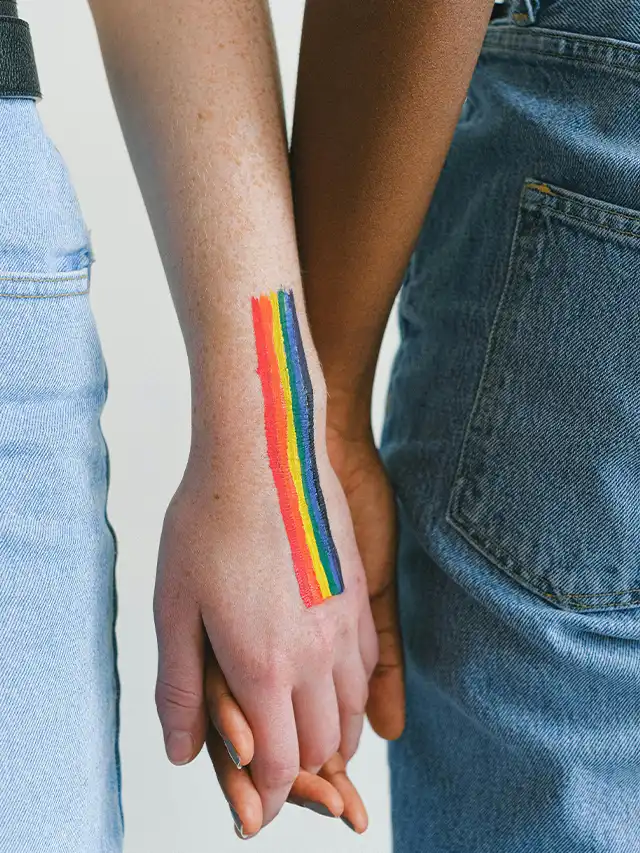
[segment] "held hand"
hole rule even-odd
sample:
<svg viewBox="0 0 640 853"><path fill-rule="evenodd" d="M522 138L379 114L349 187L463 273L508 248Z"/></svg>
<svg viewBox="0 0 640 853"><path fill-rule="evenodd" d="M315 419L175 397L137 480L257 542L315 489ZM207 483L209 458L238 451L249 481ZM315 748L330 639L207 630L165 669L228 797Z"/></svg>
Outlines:
<svg viewBox="0 0 640 853"><path fill-rule="evenodd" d="M251 780L261 800L261 826L272 820L285 802L301 768L314 775L339 749L347 761L357 748L368 691L368 681L377 660L377 642L367 596L366 583L344 494L324 452L318 452L318 468L331 528L342 567L346 591L308 609L303 604L271 475L256 441L243 447L240 461L218 460L213 448L194 448L182 483L167 513L161 541L155 599L155 612L159 649L159 667L156 697L169 757L176 763L187 763L199 753L207 735L208 721L203 680L205 650L209 642L233 694L246 717L252 734Z"/></svg>
<svg viewBox="0 0 640 853"><path fill-rule="evenodd" d="M396 512L394 494L369 430L349 430L341 423L331 422L331 414L327 430L327 445L332 465L342 484L351 512L357 542L366 573L371 606L379 641L379 660L369 684L370 694L367 706L367 713L372 726L381 737L390 740L398 738L403 731L405 719L405 702L402 646L397 607L396 580Z"/></svg>
<svg viewBox="0 0 640 853"><path fill-rule="evenodd" d="M207 748L221 787L230 807L236 833L242 839L252 838L262 828L262 802L251 777L251 761L253 757L253 737L246 719L231 694L225 679L215 659L210 654L207 669L206 688L207 704L211 722L207 737ZM345 761L337 752L316 775L301 769L293 784L288 801L318 814L331 818L339 818L356 833L364 833L368 824L367 814L359 794L347 775Z"/></svg>

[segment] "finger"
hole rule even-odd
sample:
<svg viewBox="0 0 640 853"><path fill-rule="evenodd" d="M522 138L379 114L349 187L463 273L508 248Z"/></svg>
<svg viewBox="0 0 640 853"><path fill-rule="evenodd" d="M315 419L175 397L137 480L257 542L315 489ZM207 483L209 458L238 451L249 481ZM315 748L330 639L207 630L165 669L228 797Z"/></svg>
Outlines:
<svg viewBox="0 0 640 853"><path fill-rule="evenodd" d="M274 695L255 690L251 696L240 696L239 700L244 710L254 737L254 757L250 766L252 780L261 798L263 810L263 825L266 825L276 817L286 800L300 768L298 740L292 702L290 693L284 692Z"/></svg>
<svg viewBox="0 0 640 853"><path fill-rule="evenodd" d="M301 770L292 787L288 800L295 805L306 808L318 814L330 817L340 817L344 809L344 803L341 796L331 783L318 775Z"/></svg>
<svg viewBox="0 0 640 853"><path fill-rule="evenodd" d="M334 681L330 669L324 675L297 687L292 696L300 750L300 767L315 774L320 768L338 749L340 741L340 718Z"/></svg>
<svg viewBox="0 0 640 853"><path fill-rule="evenodd" d="M248 771L238 769L230 757L223 741L216 730L212 725L207 736L207 748L221 788L230 806L232 818L238 835L243 838L248 838L256 834L261 829L263 816L261 799Z"/></svg>
<svg viewBox="0 0 640 853"><path fill-rule="evenodd" d="M378 735L388 740L394 740L402 734L405 722L405 703L402 646L398 618L395 583L390 582L371 598L371 608L378 636L379 648L379 659L369 684L369 697L367 712L372 726Z"/></svg>
<svg viewBox="0 0 640 853"><path fill-rule="evenodd" d="M363 802L356 788L346 773L346 765L344 759L340 754L336 754L325 765L320 772L320 776L331 784L334 789L340 794L344 804L344 810L341 816L343 822L359 835L368 828L368 815Z"/></svg>
<svg viewBox="0 0 640 853"><path fill-rule="evenodd" d="M341 742L339 752L346 762L350 761L355 754L358 748L362 734L364 723L364 713L356 715L350 715L346 713L341 708Z"/></svg>
<svg viewBox="0 0 640 853"><path fill-rule="evenodd" d="M244 714L231 694L225 678L213 653L210 651L207 659L206 682L206 691L207 705L211 721L221 736L225 746L233 762L238 768L249 764L253 758L254 750L253 735Z"/></svg>
<svg viewBox="0 0 640 853"><path fill-rule="evenodd" d="M342 658L336 661L333 675L339 707L341 735L339 751L345 761L349 761L356 752L363 726L363 721L368 695L368 686L366 674L362 660L357 651L349 658Z"/></svg>
<svg viewBox="0 0 640 853"><path fill-rule="evenodd" d="M154 607L158 648L158 671L155 695L157 710L163 730L166 751L169 758L176 765L186 764L195 758L202 748L206 736L207 724L204 694L204 630L198 609L190 600L177 598L167 601L159 597Z"/></svg>
<svg viewBox="0 0 640 853"><path fill-rule="evenodd" d="M368 682L370 680L379 661L379 643L376 628L371 611L371 607L368 601L360 617L358 629L360 653Z"/></svg>

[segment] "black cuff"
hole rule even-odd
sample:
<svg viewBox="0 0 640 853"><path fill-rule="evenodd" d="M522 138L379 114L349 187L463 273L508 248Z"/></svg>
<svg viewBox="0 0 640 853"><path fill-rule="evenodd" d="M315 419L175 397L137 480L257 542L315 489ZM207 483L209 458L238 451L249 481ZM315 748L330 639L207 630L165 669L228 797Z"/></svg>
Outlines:
<svg viewBox="0 0 640 853"><path fill-rule="evenodd" d="M29 26L27 22L17 17L5 15L0 17L0 97L23 97L36 99L40 98L41 94ZM16 5L5 0L0 0L0 11L5 7Z"/></svg>

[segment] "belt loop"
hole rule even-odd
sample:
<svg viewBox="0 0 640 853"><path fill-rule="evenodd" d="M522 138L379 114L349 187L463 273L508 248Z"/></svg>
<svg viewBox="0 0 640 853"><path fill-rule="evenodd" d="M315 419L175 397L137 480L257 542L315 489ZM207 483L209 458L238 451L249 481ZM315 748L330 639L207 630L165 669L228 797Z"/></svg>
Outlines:
<svg viewBox="0 0 640 853"><path fill-rule="evenodd" d="M29 26L25 20L9 15L0 15L0 98L28 98L37 100L41 99L41 94Z"/></svg>
<svg viewBox="0 0 640 853"><path fill-rule="evenodd" d="M18 12L16 0L0 0L0 16L13 17L18 17Z"/></svg>
<svg viewBox="0 0 640 853"><path fill-rule="evenodd" d="M530 26L535 24L539 10L540 4L540 0L513 0L511 7L511 21L515 24L521 26Z"/></svg>

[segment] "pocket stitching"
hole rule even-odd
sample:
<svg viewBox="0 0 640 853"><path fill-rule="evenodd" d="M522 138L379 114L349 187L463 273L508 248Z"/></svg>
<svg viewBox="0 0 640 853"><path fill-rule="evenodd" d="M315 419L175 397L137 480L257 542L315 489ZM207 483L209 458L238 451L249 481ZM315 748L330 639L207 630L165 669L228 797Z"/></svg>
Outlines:
<svg viewBox="0 0 640 853"><path fill-rule="evenodd" d="M548 198L555 198L572 203L598 211L615 215L633 222L640 222L640 215L630 209L602 201L588 198L578 193L563 190L545 182L539 182L527 179L524 189L536 194L539 198L538 205L547 207L551 210L561 213L565 211L557 211L556 207L548 202ZM549 192L539 189L540 185L548 187Z"/></svg>
<svg viewBox="0 0 640 853"><path fill-rule="evenodd" d="M552 600L560 602L566 599L595 599L640 593L640 587L607 592L589 593L578 593L566 592L560 588L556 593L547 593L537 585L540 581L547 585L551 585L550 580L543 575L531 572L523 568L515 557L503 546L496 547L491 544L468 518L458 508L456 517L467 526L463 527L456 523L456 519L448 509L446 516L448 522L476 547L480 549L493 564L510 576L515 576L523 578L534 586L539 594ZM576 609L591 609L593 605L578 603L572 606ZM500 550L510 561L509 566L495 551ZM630 606L626 603L611 603L608 608Z"/></svg>
<svg viewBox="0 0 640 853"><path fill-rule="evenodd" d="M535 190L530 185L532 179L527 179L522 187L505 281L495 312L488 340L483 364L470 413L467 420L445 515L446 521L495 565L509 576L522 578L533 586L538 594L557 603L566 600L587 599L592 603L572 603L572 610L592 609L598 605L597 599L640 593L640 587L633 587L621 590L587 593L566 592L558 588L544 575L528 572L503 545L489 545L487 539L465 515L460 507L462 485L466 480L462 471L467 449L471 427L475 420L485 388L491 388L486 378L494 350L504 304L511 290L512 280L516 264L516 250L522 236L521 231L522 214L525 210L531 214L541 208L560 218L567 216L587 226L591 225L617 233L624 233L605 225L597 224L585 219L559 212L553 206L544 204L543 197L534 211L525 204L525 194ZM631 602L612 602L606 605L607 609L626 607L640 602L635 599ZM540 588L540 582L558 591L551 594ZM499 557L495 550L500 550L504 557ZM547 194L537 191L542 197ZM630 234L636 238L640 235Z"/></svg>
<svg viewBox="0 0 640 853"><path fill-rule="evenodd" d="M82 285L82 289L58 292L52 291L41 293L30 293L18 290L14 292L0 290L0 298L13 299L49 299L64 298L85 295L90 291L90 268L76 272L57 276L26 273L19 273L0 275L0 282L13 282L17 285L24 284L43 285L76 282Z"/></svg>
<svg viewBox="0 0 640 853"><path fill-rule="evenodd" d="M579 194L563 190L551 184L536 182L527 178L524 187L525 194L532 193L536 195L536 201L530 205L523 198L521 206L533 212L542 209L557 217L565 217L593 227L640 239L640 232L629 231L587 218L576 213L571 213L553 204L549 199L556 199L561 203L588 209L598 214L628 222L633 228L636 223L640 223L640 215L626 208L600 201L589 199ZM546 190L539 189L544 186Z"/></svg>
<svg viewBox="0 0 640 853"><path fill-rule="evenodd" d="M598 68L626 71L633 74L637 74L637 69L624 65L591 58L570 56L571 55L560 55L553 51L547 51L530 48L524 48L523 52L528 54L544 56L562 61L566 61L598 67ZM497 51L512 52L513 48L509 46L504 46L496 44L483 45L483 51Z"/></svg>
<svg viewBox="0 0 640 853"><path fill-rule="evenodd" d="M587 226L611 232L612 233L630 237L640 240L640 234L635 232L618 229L612 227L601 223L597 223L585 218L570 214L563 211L559 211L550 206L539 205L549 212L550 215L560 219L567 218ZM638 219L640 223L640 216Z"/></svg>
<svg viewBox="0 0 640 853"><path fill-rule="evenodd" d="M19 293L6 293L0 292L0 298L15 299L24 299L29 300L46 299L67 298L77 296L86 295L89 291L88 287L82 290L57 293L35 294L34 295Z"/></svg>
<svg viewBox="0 0 640 853"><path fill-rule="evenodd" d="M464 479L462 470L468 444L471 427L478 409L496 339L499 319L502 315L502 309L508 293L516 260L516 247L520 234L520 227L524 205L524 197L527 187L526 182L521 191L516 219L505 280L498 302L488 339L485 356L477 385L471 410L466 423L451 490L446 514L446 518L452 523L459 513L457 506L460 498L459 492Z"/></svg>

